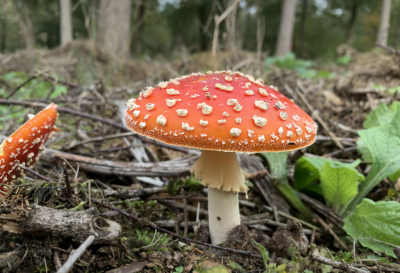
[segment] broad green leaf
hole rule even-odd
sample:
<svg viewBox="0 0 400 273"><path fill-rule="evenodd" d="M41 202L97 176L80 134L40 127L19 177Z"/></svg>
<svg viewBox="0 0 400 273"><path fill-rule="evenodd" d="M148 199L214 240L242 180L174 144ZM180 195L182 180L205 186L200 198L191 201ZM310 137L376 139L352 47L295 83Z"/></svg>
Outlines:
<svg viewBox="0 0 400 273"><path fill-rule="evenodd" d="M270 169L272 178L283 182L287 182L288 180L287 176L288 174L288 170L287 157L290 152L277 152L273 153L262 153L263 156L267 159Z"/></svg>
<svg viewBox="0 0 400 273"><path fill-rule="evenodd" d="M300 191L309 187L311 183L318 179L319 178L320 168L317 167L320 165L318 161L313 159L315 159L316 158L307 157L303 156L302 158L298 159L298 160L295 167L294 176L294 181L295 181L294 185L297 190Z"/></svg>
<svg viewBox="0 0 400 273"><path fill-rule="evenodd" d="M319 178L323 165L327 162L333 167L344 167L354 169L362 162L358 159L351 163L344 163L326 158L316 157L308 157L304 156L298 160L295 169L294 176L295 184L295 188L300 191L306 189L310 189L310 184L314 181ZM358 181L361 182L365 179L363 175L357 172L358 176Z"/></svg>
<svg viewBox="0 0 400 273"><path fill-rule="evenodd" d="M390 123L400 107L400 102L394 102L389 106L383 103L378 105L373 111L369 113L363 125L366 129L381 125Z"/></svg>
<svg viewBox="0 0 400 273"><path fill-rule="evenodd" d="M17 80L22 82L27 80L29 77L29 75L23 72L10 72L2 76L3 79L7 81L10 81Z"/></svg>
<svg viewBox="0 0 400 273"><path fill-rule="evenodd" d="M345 222L344 229L353 239L357 239L364 246L376 251L382 251L391 256L395 257L393 250L395 247L384 243L372 240L370 239L374 239L395 245L400 246L400 222L399 218L400 212L400 203L393 201L386 202L384 201L375 202L369 199L363 199L362 203L357 206L354 212L344 219Z"/></svg>
<svg viewBox="0 0 400 273"><path fill-rule="evenodd" d="M365 139L359 138L357 141L357 149L358 151L361 155L363 160L367 162L372 162L372 156L370 151L367 146L367 145L364 140Z"/></svg>
<svg viewBox="0 0 400 273"><path fill-rule="evenodd" d="M340 212L345 205L357 195L358 186L357 175L357 171L353 169L346 167L332 167L329 162L325 162L322 168L320 176L322 192L324 197L326 201L328 201L336 212Z"/></svg>
<svg viewBox="0 0 400 273"><path fill-rule="evenodd" d="M288 172L287 157L290 152L280 152L276 153L261 153L267 159L270 169L271 173L271 177L272 177L276 185L279 190L298 211L307 218L311 219L312 215L302 202L297 192L289 185L288 178Z"/></svg>
<svg viewBox="0 0 400 273"><path fill-rule="evenodd" d="M360 186L358 195L353 200L348 208L348 212L355 208L358 203L381 181L385 178L397 172L400 168L400 111L397 111L396 114L390 123L368 129L357 131L361 138L365 141L366 145L371 152L372 160L371 170L365 180Z"/></svg>
<svg viewBox="0 0 400 273"><path fill-rule="evenodd" d="M400 169L398 170L394 173L389 176L389 179L392 181L398 181L396 180L400 178Z"/></svg>
<svg viewBox="0 0 400 273"><path fill-rule="evenodd" d="M62 95L66 95L67 93L67 88L65 86L61 85L57 85L54 90L52 94L50 95L50 99L54 99Z"/></svg>

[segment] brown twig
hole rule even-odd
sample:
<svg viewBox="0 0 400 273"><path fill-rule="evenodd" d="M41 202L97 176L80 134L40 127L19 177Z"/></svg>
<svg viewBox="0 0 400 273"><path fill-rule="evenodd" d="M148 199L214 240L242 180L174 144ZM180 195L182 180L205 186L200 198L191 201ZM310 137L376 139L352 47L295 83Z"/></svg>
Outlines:
<svg viewBox="0 0 400 273"><path fill-rule="evenodd" d="M107 205L100 201L92 198L92 202L97 204L103 207L116 211L125 216L133 220L151 228L167 234L181 241L202 245L213 248L238 254L249 256L256 258L262 259L262 256L253 254L251 252L247 251L237 250L229 248L218 246L213 245L199 241L188 238L183 237L178 234L172 232L163 228L161 228L148 221L130 214L125 211L112 206Z"/></svg>
<svg viewBox="0 0 400 273"><path fill-rule="evenodd" d="M343 229L344 222L341 216L337 214L337 213L320 202L302 193L299 193L300 199L304 202L309 206L315 209L328 218L336 225L340 228Z"/></svg>
<svg viewBox="0 0 400 273"><path fill-rule="evenodd" d="M121 130L125 132L132 132L127 128L121 124L108 119L86 113L73 109L65 107L58 106L57 109L60 112L66 113L94 120L106 124L110 125ZM47 104L34 102L13 100L0 99L0 105L19 105L33 107L38 107L43 108L47 106ZM156 141L146 137L138 135L135 135L135 137L139 138L143 141L152 144L158 145L164 147L184 153L188 152L186 148L181 147L168 144Z"/></svg>
<svg viewBox="0 0 400 273"><path fill-rule="evenodd" d="M53 164L63 159L65 159L72 164L78 163L81 170L103 174L109 174L125 176L152 176L150 177L167 176L174 177L184 175L188 175L190 167L192 166L197 158L197 155L186 155L180 159L173 160L154 163L143 163L129 162L105 160L82 156L70 153L63 152L46 148L43 151L40 159Z"/></svg>
<svg viewBox="0 0 400 273"><path fill-rule="evenodd" d="M331 228L322 218L317 215L318 214L313 213L314 216L318 221L324 228L326 230L330 233L339 244L344 250L347 250L347 247L343 242Z"/></svg>
<svg viewBox="0 0 400 273"><path fill-rule="evenodd" d="M266 170L262 170L252 173L250 173L246 178L249 180L255 179L263 177L268 174L268 171Z"/></svg>
<svg viewBox="0 0 400 273"><path fill-rule="evenodd" d="M263 181L259 179L258 179L254 181L261 194L267 202L268 204L272 209L274 216L275 220L278 222L280 222L279 215L278 211L275 205L269 195L263 184Z"/></svg>
<svg viewBox="0 0 400 273"><path fill-rule="evenodd" d="M20 167L36 176L48 182L53 182L52 180L35 171L32 169L21 164L19 164L19 168Z"/></svg>
<svg viewBox="0 0 400 273"><path fill-rule="evenodd" d="M370 271L364 268L357 268L348 264L340 262L324 257L318 255L316 250L313 250L309 257L310 257L311 260L321 263L329 265L333 267L344 271L344 272L357 273L369 273Z"/></svg>
<svg viewBox="0 0 400 273"><path fill-rule="evenodd" d="M6 98L6 100L7 100L17 93L21 88L34 79L38 77L47 72L48 71L42 71L40 72L35 74L30 77L25 81L15 88Z"/></svg>
<svg viewBox="0 0 400 273"><path fill-rule="evenodd" d="M324 121L319 115L318 111L316 111L314 107L310 104L304 95L296 89L294 90L297 94L302 100L310 111L330 136L335 144L346 154L351 158L353 157L348 153L348 152L344 150L344 146L338 141L336 135L332 132ZM304 94L305 90L304 87L300 81L297 81L297 85L299 89L303 91Z"/></svg>
<svg viewBox="0 0 400 273"><path fill-rule="evenodd" d="M183 198L184 212L184 237L187 237L188 231L188 218L187 201L186 194L183 188L181 191L181 193Z"/></svg>
<svg viewBox="0 0 400 273"><path fill-rule="evenodd" d="M66 164L64 161L62 165L63 171L63 175L66 187L66 194L67 198L71 198L71 190L70 181L68 173L66 166Z"/></svg>

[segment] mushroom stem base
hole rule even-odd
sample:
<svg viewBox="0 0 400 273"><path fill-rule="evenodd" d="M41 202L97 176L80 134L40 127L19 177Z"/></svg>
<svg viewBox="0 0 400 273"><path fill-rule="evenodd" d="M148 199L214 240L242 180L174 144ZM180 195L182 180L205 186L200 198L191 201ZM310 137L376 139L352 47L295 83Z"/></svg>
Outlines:
<svg viewBox="0 0 400 273"><path fill-rule="evenodd" d="M213 245L217 245L222 243L226 241L228 234L232 229L240 224L240 218L238 197L238 193L224 192L224 191L212 188L208 188L208 203L209 221L209 225L212 243Z"/></svg>

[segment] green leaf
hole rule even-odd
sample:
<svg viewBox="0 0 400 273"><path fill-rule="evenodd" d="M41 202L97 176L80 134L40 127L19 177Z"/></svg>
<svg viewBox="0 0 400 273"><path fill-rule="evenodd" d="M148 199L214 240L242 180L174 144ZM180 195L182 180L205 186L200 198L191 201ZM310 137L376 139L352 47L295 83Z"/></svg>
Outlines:
<svg viewBox="0 0 400 273"><path fill-rule="evenodd" d="M393 250L396 247L383 243L386 242L395 245L400 246L400 223L399 219L400 211L400 203L393 201L386 202L384 201L375 202L369 199L363 199L362 203L357 206L354 212L344 219L345 222L344 229L353 239L357 239L364 246L376 251L380 251L384 252L388 255L395 257ZM381 242L375 241L370 239L375 239L381 241Z"/></svg>
<svg viewBox="0 0 400 273"><path fill-rule="evenodd" d="M277 180L281 182L286 182L288 181L287 174L288 176L288 171L287 156L288 156L290 152L276 152L274 153L262 153L262 154L267 160L270 168L271 176L272 178Z"/></svg>
<svg viewBox="0 0 400 273"><path fill-rule="evenodd" d="M387 106L387 105L383 103L378 105L371 113L369 113L363 125L366 129L381 125L390 123L400 107L400 102L394 102L389 106Z"/></svg>
<svg viewBox="0 0 400 273"><path fill-rule="evenodd" d="M400 169L398 170L394 173L389 176L389 179L392 181L397 181L400 177Z"/></svg>
<svg viewBox="0 0 400 273"><path fill-rule="evenodd" d="M386 92L389 94L391 94L391 95L396 93L400 93L400 86L394 86L396 87L389 88Z"/></svg>
<svg viewBox="0 0 400 273"><path fill-rule="evenodd" d="M295 184L295 188L300 191L306 189L310 189L312 182L319 178L323 165L327 162L333 167L345 167L349 168L354 169L362 162L358 159L351 163L344 163L330 159L326 158L316 157L310 157L304 156L298 160L295 169L294 176ZM363 175L357 172L358 176L358 181L361 182L365 179Z"/></svg>
<svg viewBox="0 0 400 273"><path fill-rule="evenodd" d="M330 203L332 207L335 211L340 213L348 202L354 198L357 194L358 186L357 175L357 171L353 169L346 167L332 167L329 162L325 162L322 168L320 177L321 181L321 186L324 198Z"/></svg>
<svg viewBox="0 0 400 273"><path fill-rule="evenodd" d="M62 95L68 94L67 93L67 88L65 86L61 85L57 85L54 90L50 96L50 99L54 99Z"/></svg>
<svg viewBox="0 0 400 273"><path fill-rule="evenodd" d="M318 160L314 160L317 158L307 157L304 156L299 159L298 160L295 167L294 178L295 183L294 185L296 189L296 190L300 191L309 187L311 183L318 179L319 178L320 168L318 168L320 164Z"/></svg>
<svg viewBox="0 0 400 273"><path fill-rule="evenodd" d="M282 193L295 208L307 218L312 219L312 215L309 210L305 207L300 198L297 192L289 185L288 178L288 170L287 157L290 152L280 152L276 153L261 153L267 160L270 168L271 176L280 192Z"/></svg>
<svg viewBox="0 0 400 273"><path fill-rule="evenodd" d="M367 162L372 162L372 155L365 142L364 139L360 138L357 141L357 149L358 151L361 155L363 160Z"/></svg>
<svg viewBox="0 0 400 273"><path fill-rule="evenodd" d="M382 125L368 129L357 131L361 138L365 141L366 145L371 152L372 160L371 170L365 180L360 186L358 195L353 200L348 208L348 213L355 208L358 203L378 184L385 178L397 172L400 168L400 111L397 111L391 123Z"/></svg>
<svg viewBox="0 0 400 273"><path fill-rule="evenodd" d="M269 253L266 249L265 247L258 243L254 240L252 238L252 241L256 244L259 249L260 253L262 257L266 268L268 268L268 261L270 260Z"/></svg>

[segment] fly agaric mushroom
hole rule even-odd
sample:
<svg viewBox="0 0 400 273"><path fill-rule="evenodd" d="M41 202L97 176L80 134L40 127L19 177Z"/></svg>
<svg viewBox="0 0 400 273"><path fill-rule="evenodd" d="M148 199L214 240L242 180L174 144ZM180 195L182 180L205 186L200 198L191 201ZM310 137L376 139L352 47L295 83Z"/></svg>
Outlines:
<svg viewBox="0 0 400 273"><path fill-rule="evenodd" d="M240 167L235 153L276 152L300 149L314 143L318 126L300 107L272 87L265 85L262 80L237 72L224 71L210 72L206 74L196 73L161 83L155 88L150 87L142 91L138 99L132 99L127 102L127 111L125 115L127 127L139 134L170 144L203 150L201 156L191 169L197 179L201 179L203 185L208 186L208 204L210 235L214 245L224 242L230 230L240 224L240 218L237 192L247 192L248 188L244 183L246 174Z"/></svg>
<svg viewBox="0 0 400 273"><path fill-rule="evenodd" d="M5 140L0 146L0 195L8 191L7 189L7 185L12 183L20 177L24 175L24 169L19 166L19 164L30 167L38 160L39 152L43 149L43 145L46 141L52 131L57 117L57 112L55 104L51 104L29 120L21 127Z"/></svg>

